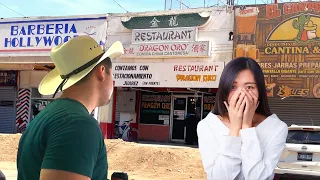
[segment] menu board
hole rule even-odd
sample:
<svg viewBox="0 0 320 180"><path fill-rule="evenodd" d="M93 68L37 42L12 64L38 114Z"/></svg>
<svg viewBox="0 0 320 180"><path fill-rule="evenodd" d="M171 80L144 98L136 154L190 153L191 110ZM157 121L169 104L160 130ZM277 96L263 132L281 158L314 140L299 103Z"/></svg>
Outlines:
<svg viewBox="0 0 320 180"><path fill-rule="evenodd" d="M141 95L140 116L140 123L147 124L155 124L168 125L169 123L171 107L171 94L169 93L158 93L142 92Z"/></svg>
<svg viewBox="0 0 320 180"><path fill-rule="evenodd" d="M203 98L203 118L205 118L208 114L209 113L213 110L215 102L215 94L211 95L204 95Z"/></svg>
<svg viewBox="0 0 320 180"><path fill-rule="evenodd" d="M0 85L13 86L15 86L17 82L16 81L17 75L17 71L0 71Z"/></svg>

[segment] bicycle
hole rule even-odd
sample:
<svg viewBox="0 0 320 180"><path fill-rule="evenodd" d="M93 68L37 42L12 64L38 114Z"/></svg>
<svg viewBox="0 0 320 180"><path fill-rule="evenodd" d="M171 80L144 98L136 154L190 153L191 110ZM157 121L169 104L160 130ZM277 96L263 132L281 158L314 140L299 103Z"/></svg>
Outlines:
<svg viewBox="0 0 320 180"><path fill-rule="evenodd" d="M115 137L116 139L119 138L123 139L125 141L132 142L136 142L138 139L138 130L136 128L132 128L130 125L130 122L134 120L132 119L128 121L124 121L122 125L119 126L119 124L115 124Z"/></svg>

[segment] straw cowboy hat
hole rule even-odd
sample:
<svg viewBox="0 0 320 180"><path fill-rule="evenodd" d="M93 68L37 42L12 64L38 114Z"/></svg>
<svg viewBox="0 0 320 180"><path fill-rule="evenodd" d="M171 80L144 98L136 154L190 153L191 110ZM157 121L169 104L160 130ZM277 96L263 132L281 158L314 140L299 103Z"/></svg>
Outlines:
<svg viewBox="0 0 320 180"><path fill-rule="evenodd" d="M76 83L83 78L98 64L102 61L107 58L115 58L123 54L124 52L122 44L118 41L111 45L111 46L105 53L102 49L98 43L92 38L88 36L78 36L56 47L51 50L50 56L55 66L55 68L46 75L42 80L39 86L39 92L43 95L55 95L58 91L62 91L68 88Z"/></svg>

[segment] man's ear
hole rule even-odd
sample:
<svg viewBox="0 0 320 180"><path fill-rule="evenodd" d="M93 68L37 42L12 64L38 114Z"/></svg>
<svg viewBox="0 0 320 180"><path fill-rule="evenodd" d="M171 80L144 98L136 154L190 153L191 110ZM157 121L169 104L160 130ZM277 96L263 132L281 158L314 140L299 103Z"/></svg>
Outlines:
<svg viewBox="0 0 320 180"><path fill-rule="evenodd" d="M107 78L106 77L107 74L105 66L101 65L100 65L96 67L95 70L96 78L97 76L98 80L103 81Z"/></svg>

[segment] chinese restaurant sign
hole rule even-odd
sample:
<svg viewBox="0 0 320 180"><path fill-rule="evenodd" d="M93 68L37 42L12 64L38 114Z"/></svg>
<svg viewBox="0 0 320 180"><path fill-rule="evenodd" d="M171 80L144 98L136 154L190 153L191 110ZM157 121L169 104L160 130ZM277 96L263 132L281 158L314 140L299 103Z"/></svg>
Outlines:
<svg viewBox="0 0 320 180"><path fill-rule="evenodd" d="M89 18L61 18L25 20L20 20L12 21L4 20L0 21L0 56L48 56L51 49L56 46L67 41L72 38L81 35L86 35L90 36L96 40L103 47L106 37L106 17L91 17Z"/></svg>
<svg viewBox="0 0 320 180"><path fill-rule="evenodd" d="M167 125L169 124L171 107L171 94L167 92L165 93L157 93L145 92L141 92L141 96L140 115L140 123L149 124L160 124Z"/></svg>
<svg viewBox="0 0 320 180"><path fill-rule="evenodd" d="M235 44L234 56L239 57L246 56L255 59L260 65L264 72L268 96L273 97L286 97L293 96L297 97L320 98L320 6L320 2L293 2L291 3L285 3L249 6L245 6L237 7L235 11L235 31L234 46Z"/></svg>
<svg viewBox="0 0 320 180"><path fill-rule="evenodd" d="M215 102L215 94L213 95L204 95L203 98L203 117L201 118L204 118L213 110Z"/></svg>
<svg viewBox="0 0 320 180"><path fill-rule="evenodd" d="M181 42L191 42L196 41L197 32L197 28L195 27L190 27L186 28L176 28L156 29L136 29L132 30L132 42L133 44L153 42L170 42L174 41Z"/></svg>
<svg viewBox="0 0 320 180"><path fill-rule="evenodd" d="M118 87L168 87L177 88L182 87L189 88L201 88L205 87L210 88L217 88L220 77L224 67L224 62L212 62L208 63L200 62L196 62L192 63L113 63L113 74L115 81L115 86Z"/></svg>
<svg viewBox="0 0 320 180"><path fill-rule="evenodd" d="M134 17L131 18L127 21L122 21L123 26L127 28L128 29L142 29L161 28L165 28L186 27L193 27L200 26L204 24L208 21L209 17L203 17L198 13L194 13L190 14L182 14L172 15L154 16Z"/></svg>
<svg viewBox="0 0 320 180"><path fill-rule="evenodd" d="M209 57L209 41L199 41L197 42L187 42L167 43L163 43L137 44L133 44L125 46L124 47L124 55L121 56L121 58L160 58L181 57Z"/></svg>

